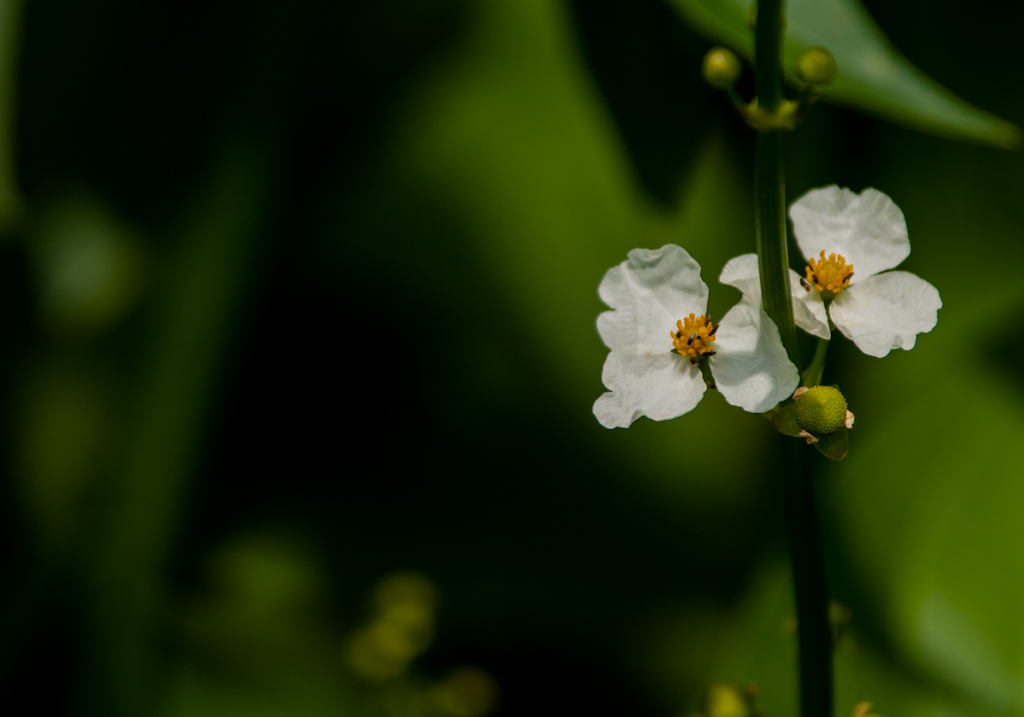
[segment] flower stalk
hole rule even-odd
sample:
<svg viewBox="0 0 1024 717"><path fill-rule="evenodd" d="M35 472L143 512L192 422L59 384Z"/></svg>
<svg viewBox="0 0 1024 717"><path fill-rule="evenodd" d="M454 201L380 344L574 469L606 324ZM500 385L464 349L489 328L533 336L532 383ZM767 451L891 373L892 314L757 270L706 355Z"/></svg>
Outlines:
<svg viewBox="0 0 1024 717"><path fill-rule="evenodd" d="M830 340L821 338L818 339L814 355L810 365L802 372L802 385L808 388L820 385L822 380L827 354L830 344Z"/></svg>
<svg viewBox="0 0 1024 717"><path fill-rule="evenodd" d="M793 571L798 626L801 714L805 717L820 717L833 714L832 639L828 616L828 596L817 510L805 446L783 437L784 478L788 534ZM757 141L755 164L755 212L757 248L764 309L778 327L785 350L796 367L802 365L791 303L785 200L783 130L760 131ZM782 0L758 0L755 45L757 102L768 113L776 112L785 100L782 94L781 54L784 22Z"/></svg>

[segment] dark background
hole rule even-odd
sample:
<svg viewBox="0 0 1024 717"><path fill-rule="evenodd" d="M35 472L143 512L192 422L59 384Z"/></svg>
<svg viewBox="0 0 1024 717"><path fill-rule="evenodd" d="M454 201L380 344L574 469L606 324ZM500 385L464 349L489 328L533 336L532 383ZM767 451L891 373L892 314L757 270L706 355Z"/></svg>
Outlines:
<svg viewBox="0 0 1024 717"><path fill-rule="evenodd" d="M3 701L35 714L388 715L689 715L710 682L757 683L768 715L793 714L795 670L776 438L764 420L729 407L715 394L681 420L608 432L590 414L606 352L595 332L600 277L633 247L680 243L702 264L716 317L737 298L714 280L727 258L753 249L752 133L699 77L700 58L710 46L661 2L430 2L154 3L44 1L0 4L0 160L0 369L2 373ZM858 420L843 464L816 463L834 596L851 612L838 645L838 715L867 699L884 715L1024 714L1024 542L1021 538L1024 308L1024 165L1019 154L936 139L821 103L788 142L790 199L821 184L881 188L906 212L914 253L904 266L940 288L945 304L936 330L880 362L837 339L825 380L840 383ZM1013 4L867 2L896 47L959 96L1021 125L1024 121L1018 37L1024 11ZM386 676L360 667L350 648L383 608L369 596L386 576L413 570L437 590L436 612L425 597L429 638ZM477 708L442 699L456 669L470 665L486 697Z"/></svg>

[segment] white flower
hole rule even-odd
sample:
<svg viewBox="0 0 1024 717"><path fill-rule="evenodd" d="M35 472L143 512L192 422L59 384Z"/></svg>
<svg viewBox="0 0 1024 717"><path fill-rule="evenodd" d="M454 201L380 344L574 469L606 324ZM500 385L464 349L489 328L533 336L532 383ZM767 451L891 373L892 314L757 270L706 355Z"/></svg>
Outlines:
<svg viewBox="0 0 1024 717"><path fill-rule="evenodd" d="M862 351L870 356L885 357L894 347L908 350L914 347L917 334L930 331L937 324L937 310L943 306L936 287L910 273L901 271L879 273L898 266L911 252L904 214L886 194L870 188L858 195L850 190L832 185L808 192L791 206L789 212L798 246L809 263L804 277L791 273L791 288L794 295L794 317L799 327L826 340L830 335L823 298L832 300L827 312L834 325Z"/></svg>
<svg viewBox="0 0 1024 717"><path fill-rule="evenodd" d="M707 356L717 387L728 402L751 412L766 412L788 397L799 383L799 371L789 360L775 325L761 307L756 254L734 259L725 267L720 280L741 289L743 296L716 328L705 315L709 287L700 279L700 267L684 249L671 244L657 250L633 249L627 261L609 270L599 286L599 297L613 309L598 316L598 333L611 350L604 365L602 381L609 390L596 400L593 411L604 427L628 427L641 416L663 421L690 412L701 400L707 387L696 361ZM753 262L753 284L745 280L751 258Z"/></svg>

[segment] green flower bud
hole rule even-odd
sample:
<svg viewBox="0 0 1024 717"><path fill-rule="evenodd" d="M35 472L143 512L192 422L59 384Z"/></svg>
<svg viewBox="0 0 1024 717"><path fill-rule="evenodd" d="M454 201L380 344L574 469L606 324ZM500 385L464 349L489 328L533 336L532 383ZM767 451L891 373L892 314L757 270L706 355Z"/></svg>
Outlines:
<svg viewBox="0 0 1024 717"><path fill-rule="evenodd" d="M798 424L801 428L814 436L823 436L833 434L841 428L845 427L847 419L847 404L846 400L839 390L830 386L816 386L802 392L795 400L795 417Z"/></svg>
<svg viewBox="0 0 1024 717"><path fill-rule="evenodd" d="M723 90L731 89L735 84L741 73L742 69L739 59L734 52L725 47L717 46L708 51L704 57L702 68L704 79L714 87Z"/></svg>
<svg viewBox="0 0 1024 717"><path fill-rule="evenodd" d="M705 698L705 707L704 714L708 717L749 717L751 711L747 701L739 690L728 684L715 684L708 689Z"/></svg>
<svg viewBox="0 0 1024 717"><path fill-rule="evenodd" d="M864 701L860 703L854 708L853 717L879 717L872 710L872 703Z"/></svg>
<svg viewBox="0 0 1024 717"><path fill-rule="evenodd" d="M809 85L824 85L833 81L837 72L836 64L832 55L827 49L820 47L813 47L804 52L797 60L797 73L801 80Z"/></svg>

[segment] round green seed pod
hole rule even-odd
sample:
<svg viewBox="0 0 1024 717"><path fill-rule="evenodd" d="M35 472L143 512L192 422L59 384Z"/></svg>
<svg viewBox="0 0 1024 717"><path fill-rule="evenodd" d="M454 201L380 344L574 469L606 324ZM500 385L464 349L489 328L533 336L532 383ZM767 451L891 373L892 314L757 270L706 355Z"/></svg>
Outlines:
<svg viewBox="0 0 1024 717"><path fill-rule="evenodd" d="M736 54L727 48L719 46L713 48L706 53L703 60L702 69L704 79L713 86L722 90L727 90L733 88L741 73L742 69L740 61Z"/></svg>
<svg viewBox="0 0 1024 717"><path fill-rule="evenodd" d="M809 85L824 85L833 81L837 72L836 64L832 55L827 49L820 47L813 47L805 51L797 60L797 73L801 80Z"/></svg>
<svg viewBox="0 0 1024 717"><path fill-rule="evenodd" d="M831 434L837 431L845 425L847 410L847 403L845 398L838 389L830 386L817 386L809 389L797 398L795 402L795 418L800 428L815 436L822 436Z"/></svg>

